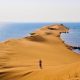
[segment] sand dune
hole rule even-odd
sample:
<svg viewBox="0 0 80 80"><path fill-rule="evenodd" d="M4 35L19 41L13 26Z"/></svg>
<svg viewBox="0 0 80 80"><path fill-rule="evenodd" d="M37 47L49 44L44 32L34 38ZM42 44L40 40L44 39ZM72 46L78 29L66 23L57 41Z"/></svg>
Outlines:
<svg viewBox="0 0 80 80"><path fill-rule="evenodd" d="M40 29L39 29L32 33L29 34L31 35L21 39L16 39L5 41L7 42L0 43L0 80L80 80L80 55L73 52L69 49L68 48L60 38L60 34L63 32L68 32L68 28L67 28L63 25L47 25L49 26L45 26ZM43 69L40 69L39 66L39 60L41 59L43 63Z"/></svg>

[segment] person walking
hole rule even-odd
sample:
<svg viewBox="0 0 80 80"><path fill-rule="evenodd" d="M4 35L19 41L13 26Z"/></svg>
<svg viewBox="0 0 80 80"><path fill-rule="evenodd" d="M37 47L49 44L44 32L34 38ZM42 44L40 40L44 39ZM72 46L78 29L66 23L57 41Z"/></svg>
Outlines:
<svg viewBox="0 0 80 80"><path fill-rule="evenodd" d="M41 70L43 66L42 65L42 60L39 60L39 66Z"/></svg>

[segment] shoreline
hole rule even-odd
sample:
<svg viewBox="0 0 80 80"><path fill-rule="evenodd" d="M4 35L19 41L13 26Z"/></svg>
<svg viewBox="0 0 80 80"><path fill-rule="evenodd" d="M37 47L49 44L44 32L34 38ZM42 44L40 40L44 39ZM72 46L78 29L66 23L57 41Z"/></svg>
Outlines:
<svg viewBox="0 0 80 80"><path fill-rule="evenodd" d="M47 28L52 26L56 26L56 25L60 26L60 25L65 27L66 29L66 31L61 32L56 36L59 37L61 41L62 42L63 42L66 47L73 52L78 54L80 54L71 50L79 49L80 51L80 47L76 46L72 46L65 43L65 41L61 39L61 37L60 37L62 33L68 33L69 32L69 28L65 26L63 25L65 24L50 24L52 25L42 26L41 28L34 30L34 32L28 33L31 35L24 37L19 38L15 38L11 39L13 38L3 41L1 41L0 44L9 42L10 41L21 40L19 39L27 38L28 39L33 36L35 32L35 31L46 28L47 26Z"/></svg>
<svg viewBox="0 0 80 80"><path fill-rule="evenodd" d="M62 43L64 43L65 46L70 50L75 53L78 53L71 50L75 49L73 50L78 49L80 49L80 47L74 46L69 45L65 43L65 41L60 38L62 37L60 37L62 33L69 33L69 28L65 26L63 25L65 24L53 24L45 26L44 26L36 30L38 30L43 29L47 27L47 28L52 26L59 25L64 26L66 29L66 31L61 32L56 36L59 37ZM34 32L30 33L30 36L25 37L28 38L35 34L35 30Z"/></svg>
<svg viewBox="0 0 80 80"><path fill-rule="evenodd" d="M60 33L56 36L60 38L60 39L64 44L67 48L73 52L72 50L75 49L73 50L78 49L80 49L80 47L74 46L69 45L65 43L65 41L61 39L60 35L63 33L68 33L69 29L68 27L64 26L64 24L50 24L52 25L42 26L41 28L34 30L34 32L28 33L31 35L24 37L19 38L15 38L11 39L13 38L3 41L1 41L0 44L9 42L10 41L19 40L24 38L28 38L27 39L33 35L34 35L35 32L35 31L46 28L47 26L47 28L51 26L60 25L65 27L67 31L60 32ZM76 53L76 52L75 51L75 53Z"/></svg>

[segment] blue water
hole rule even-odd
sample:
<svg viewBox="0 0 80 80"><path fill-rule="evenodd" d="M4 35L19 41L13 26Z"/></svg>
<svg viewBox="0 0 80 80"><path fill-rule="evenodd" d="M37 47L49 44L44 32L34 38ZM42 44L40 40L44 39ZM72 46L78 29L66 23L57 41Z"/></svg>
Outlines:
<svg viewBox="0 0 80 80"><path fill-rule="evenodd" d="M35 30L47 25L54 24L52 23L0 23L0 41L3 41L14 38L21 38L26 36L30 34L28 33L35 31ZM61 35L62 40L64 40L66 44L68 44L72 46L80 46L80 23L63 23L65 26L69 28L69 33L65 33L67 34L63 33ZM72 50L75 52L80 53L80 50L76 49L77 50Z"/></svg>
<svg viewBox="0 0 80 80"><path fill-rule="evenodd" d="M69 33L62 33L61 35L61 39L64 40L66 44L77 47L80 47L80 23L64 23L65 26L69 28ZM77 53L80 53L80 50L78 49L74 49L73 51Z"/></svg>
<svg viewBox="0 0 80 80"><path fill-rule="evenodd" d="M51 24L52 23L0 23L0 41L3 41L14 38L19 38L27 36L29 33L35 31L37 29L38 29L43 26Z"/></svg>

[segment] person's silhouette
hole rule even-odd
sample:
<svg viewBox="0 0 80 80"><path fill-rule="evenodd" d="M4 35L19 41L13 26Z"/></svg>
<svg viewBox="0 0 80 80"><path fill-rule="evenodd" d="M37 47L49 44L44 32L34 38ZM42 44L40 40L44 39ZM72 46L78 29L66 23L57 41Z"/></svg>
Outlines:
<svg viewBox="0 0 80 80"><path fill-rule="evenodd" d="M39 60L39 66L41 70L42 68L42 60Z"/></svg>

